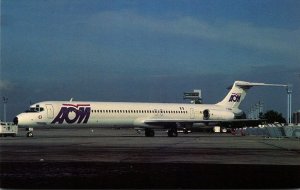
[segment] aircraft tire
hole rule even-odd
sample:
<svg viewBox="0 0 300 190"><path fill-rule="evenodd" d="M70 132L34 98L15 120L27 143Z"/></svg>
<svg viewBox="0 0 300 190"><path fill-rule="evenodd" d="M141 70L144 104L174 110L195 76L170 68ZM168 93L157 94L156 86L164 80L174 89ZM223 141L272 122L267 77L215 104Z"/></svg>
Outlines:
<svg viewBox="0 0 300 190"><path fill-rule="evenodd" d="M178 135L177 129L176 128L174 129L169 129L168 132L168 137L177 137Z"/></svg>
<svg viewBox="0 0 300 190"><path fill-rule="evenodd" d="M27 135L27 137L33 137L33 133L32 132L28 132Z"/></svg>
<svg viewBox="0 0 300 190"><path fill-rule="evenodd" d="M145 129L145 136L148 137L154 137L155 135L155 133L153 129Z"/></svg>
<svg viewBox="0 0 300 190"><path fill-rule="evenodd" d="M183 131L184 134L188 134L188 129L184 128Z"/></svg>

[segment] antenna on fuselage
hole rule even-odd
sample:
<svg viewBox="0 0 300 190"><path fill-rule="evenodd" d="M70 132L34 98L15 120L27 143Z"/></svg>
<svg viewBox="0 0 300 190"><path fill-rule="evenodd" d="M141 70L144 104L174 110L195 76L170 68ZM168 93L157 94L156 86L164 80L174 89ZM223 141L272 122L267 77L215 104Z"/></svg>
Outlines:
<svg viewBox="0 0 300 190"><path fill-rule="evenodd" d="M73 96L70 100L71 103L73 100Z"/></svg>

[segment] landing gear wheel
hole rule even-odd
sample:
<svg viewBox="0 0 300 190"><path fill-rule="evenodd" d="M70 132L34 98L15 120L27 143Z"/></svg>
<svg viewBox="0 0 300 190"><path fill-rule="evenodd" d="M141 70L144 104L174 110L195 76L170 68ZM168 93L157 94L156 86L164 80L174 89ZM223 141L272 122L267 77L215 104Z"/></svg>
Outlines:
<svg viewBox="0 0 300 190"><path fill-rule="evenodd" d="M154 137L155 135L155 133L153 129L145 129L145 136L148 137Z"/></svg>
<svg viewBox="0 0 300 190"><path fill-rule="evenodd" d="M27 137L33 137L33 133L31 132L27 132Z"/></svg>
<svg viewBox="0 0 300 190"><path fill-rule="evenodd" d="M27 127L26 130L27 131L27 135L25 136L29 137L33 137L33 128Z"/></svg>
<svg viewBox="0 0 300 190"><path fill-rule="evenodd" d="M188 134L188 129L184 128L183 131L184 134Z"/></svg>
<svg viewBox="0 0 300 190"><path fill-rule="evenodd" d="M171 128L173 129L169 129L168 132L168 136L171 137L177 137L178 135L177 129L175 128Z"/></svg>

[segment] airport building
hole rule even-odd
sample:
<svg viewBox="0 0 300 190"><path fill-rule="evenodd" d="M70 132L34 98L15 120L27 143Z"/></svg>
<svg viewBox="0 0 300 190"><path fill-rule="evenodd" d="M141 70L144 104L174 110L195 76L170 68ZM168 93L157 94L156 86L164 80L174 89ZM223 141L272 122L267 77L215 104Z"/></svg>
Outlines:
<svg viewBox="0 0 300 190"><path fill-rule="evenodd" d="M293 113L293 123L296 124L300 124L300 110L299 110Z"/></svg>

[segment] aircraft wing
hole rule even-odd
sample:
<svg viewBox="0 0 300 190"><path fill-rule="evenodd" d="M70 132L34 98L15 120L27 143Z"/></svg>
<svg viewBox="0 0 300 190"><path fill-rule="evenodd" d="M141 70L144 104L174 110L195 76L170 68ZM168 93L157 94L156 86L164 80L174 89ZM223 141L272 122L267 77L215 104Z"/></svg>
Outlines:
<svg viewBox="0 0 300 190"><path fill-rule="evenodd" d="M216 123L221 125L223 124L227 125L229 124L236 127L237 127L238 124L240 126L238 127L251 126L251 124L256 124L262 122L266 120L258 119L241 119L223 120L198 120L192 119L188 120L176 119L148 119L144 120L144 123L148 125L158 125L163 126L183 124L189 124L191 125L195 123L202 123L206 124L211 123Z"/></svg>

